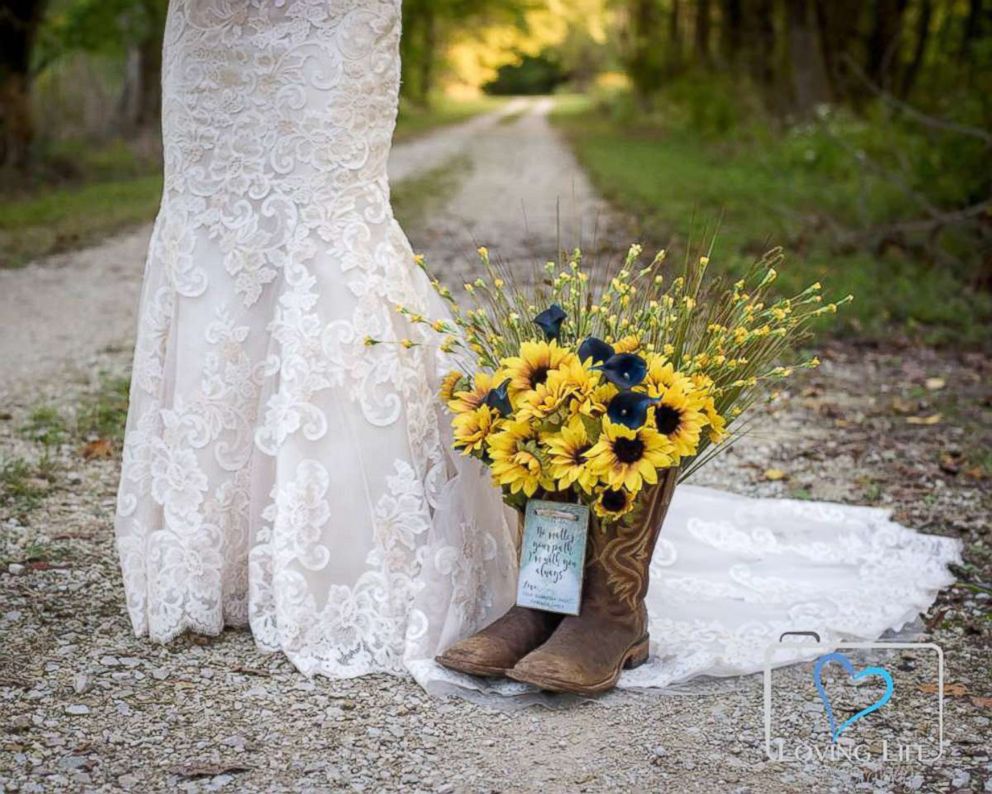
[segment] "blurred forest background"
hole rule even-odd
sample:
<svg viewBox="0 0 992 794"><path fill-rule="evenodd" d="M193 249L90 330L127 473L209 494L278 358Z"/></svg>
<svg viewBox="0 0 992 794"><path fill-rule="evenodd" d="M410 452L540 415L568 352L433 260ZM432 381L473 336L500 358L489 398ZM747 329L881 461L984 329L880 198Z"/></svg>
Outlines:
<svg viewBox="0 0 992 794"><path fill-rule="evenodd" d="M677 245L691 231L719 229L716 261L733 270L775 243L788 249L794 283L821 276L835 288L858 296L846 329L862 336L907 338L952 345L988 345L992 320L992 0L404 0L403 93L397 138L409 137L488 109L506 95L557 94L553 120L604 195L635 218L645 242ZM70 249L154 216L160 194L159 85L166 0L0 0L0 266L16 267L49 252Z"/></svg>

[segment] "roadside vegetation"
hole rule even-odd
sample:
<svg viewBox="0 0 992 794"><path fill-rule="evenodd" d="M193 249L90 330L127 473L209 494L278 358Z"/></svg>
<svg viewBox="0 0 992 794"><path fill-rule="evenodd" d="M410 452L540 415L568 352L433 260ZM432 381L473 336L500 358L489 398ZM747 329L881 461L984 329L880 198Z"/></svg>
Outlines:
<svg viewBox="0 0 992 794"><path fill-rule="evenodd" d="M15 453L0 457L0 518L13 518L22 523L29 522L31 514L48 495L64 485L67 468L94 459L112 458L120 454L127 414L129 379L102 374L91 391L86 392L72 412L60 410L47 403L38 403L23 419L17 420L9 414L0 415L0 421L18 423L11 429L19 442L8 446Z"/></svg>
<svg viewBox="0 0 992 794"><path fill-rule="evenodd" d="M89 245L111 234L154 220L162 192L161 162L156 139L135 142L114 141L103 143L72 142L48 145L27 177L0 188L0 268L16 268L40 257ZM441 96L428 108L404 102L397 122L396 141L407 141L446 125L458 123L478 114L498 109L506 100L484 96L463 101Z"/></svg>
<svg viewBox="0 0 992 794"><path fill-rule="evenodd" d="M721 113L710 104L702 118L684 94L672 91L650 115L637 111L626 94L560 97L553 117L602 194L635 219L637 234L646 242L680 251L714 236L714 265L738 274L770 246L784 246L788 260L779 280L785 291L817 279L839 294L853 293L857 299L843 311L844 329L878 339L897 333L930 342L972 346L987 343L992 307L981 250L971 229L956 227L914 235L898 231L903 219L913 212L915 199L884 172L866 166L869 156L883 156L895 144L909 148L925 145L913 138L913 132L881 119L870 121L831 111L814 121L779 130L752 117L737 121L729 96L720 97L727 105L721 125L708 124L706 113ZM921 181L941 178L939 174L915 176ZM930 191L954 187L930 183ZM934 161L949 152L930 152Z"/></svg>

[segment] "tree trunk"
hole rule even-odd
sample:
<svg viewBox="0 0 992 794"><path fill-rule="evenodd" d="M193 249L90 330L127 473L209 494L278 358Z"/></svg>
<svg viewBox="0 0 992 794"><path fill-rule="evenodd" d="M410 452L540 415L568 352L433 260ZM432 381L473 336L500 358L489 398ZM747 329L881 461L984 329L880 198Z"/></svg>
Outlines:
<svg viewBox="0 0 992 794"><path fill-rule="evenodd" d="M901 40L902 19L908 0L876 0L875 9L875 23L869 38L866 76L878 87L886 90L892 87L893 65L898 63Z"/></svg>
<svg viewBox="0 0 992 794"><path fill-rule="evenodd" d="M710 65L710 30L711 26L710 9L710 0L697 0L697 10L695 22L695 46L697 59L704 65Z"/></svg>
<svg viewBox="0 0 992 794"><path fill-rule="evenodd" d="M161 93L162 45L160 37L155 35L143 39L138 48L138 82L140 89L137 106L136 126L140 129L152 128L159 123L162 97Z"/></svg>
<svg viewBox="0 0 992 794"><path fill-rule="evenodd" d="M758 85L767 90L771 89L775 81L774 69L775 39L774 11L773 0L744 0L744 18L747 67L752 77Z"/></svg>
<svg viewBox="0 0 992 794"><path fill-rule="evenodd" d="M412 100L415 99L415 74L414 65L417 58L417 40L416 27L418 18L414 13L414 5L412 0L408 0L402 3L402 33L400 41L401 86L401 95Z"/></svg>
<svg viewBox="0 0 992 794"><path fill-rule="evenodd" d="M657 0L630 0L627 7L626 53L625 58L626 69L631 82L636 100L643 110L648 108L652 96L660 86L667 48L659 46L657 33L661 28L661 11ZM667 50L669 59L672 54L670 46Z"/></svg>
<svg viewBox="0 0 992 794"><path fill-rule="evenodd" d="M902 98L908 97L912 90L925 56L929 35L933 9L931 0L920 0L919 15L917 22L916 39L913 53L911 59L902 76L899 93Z"/></svg>
<svg viewBox="0 0 992 794"><path fill-rule="evenodd" d="M140 69L138 48L134 46L128 46L125 57L122 89L118 103L119 128L131 133L136 127L138 118L140 114Z"/></svg>
<svg viewBox="0 0 992 794"><path fill-rule="evenodd" d="M970 0L969 5L969 12L964 25L961 42L960 52L961 60L966 60L969 56L973 42L980 37L983 19L983 0ZM984 14L988 14L987 10Z"/></svg>
<svg viewBox="0 0 992 794"><path fill-rule="evenodd" d="M676 74L682 69L682 50L680 16L681 12L681 7L680 0L671 0L671 6L669 14L668 26L669 30L669 46L668 69L671 74Z"/></svg>
<svg viewBox="0 0 992 794"><path fill-rule="evenodd" d="M422 44L419 67L419 82L417 96L418 104L425 108L430 105L431 97L435 75L436 40L437 28L436 14L428 2L422 10Z"/></svg>
<svg viewBox="0 0 992 794"><path fill-rule="evenodd" d="M819 104L829 102L831 98L824 59L818 21L813 0L786 0L786 13L793 96L796 109L800 115L806 116Z"/></svg>
<svg viewBox="0 0 992 794"><path fill-rule="evenodd" d="M34 135L30 98L30 61L32 48L43 10L43 0L8 0L0 11L0 170L22 170L27 164Z"/></svg>
<svg viewBox="0 0 992 794"><path fill-rule="evenodd" d="M741 0L723 0L720 39L721 58L726 65L733 65L737 62L741 47L741 36L743 24L743 16Z"/></svg>
<svg viewBox="0 0 992 794"><path fill-rule="evenodd" d="M861 50L863 39L858 28L866 6L862 0L833 0L829 2L817 2L816 6L823 47L822 52L832 95L836 98L843 97L851 101L866 92L862 82L850 81L850 63L862 64L865 60Z"/></svg>

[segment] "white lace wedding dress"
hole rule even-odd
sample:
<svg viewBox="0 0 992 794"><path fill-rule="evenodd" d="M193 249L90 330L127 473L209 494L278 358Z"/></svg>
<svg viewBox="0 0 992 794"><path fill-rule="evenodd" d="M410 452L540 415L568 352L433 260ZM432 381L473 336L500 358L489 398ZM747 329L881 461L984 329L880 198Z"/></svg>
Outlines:
<svg viewBox="0 0 992 794"><path fill-rule="evenodd" d="M283 652L303 673L345 677L375 672L410 673L433 691L484 686L434 665L435 653L503 613L513 598L515 571L511 527L484 471L447 451L446 422L435 397L438 361L428 347L365 346L366 336L397 339L412 334L392 308L398 302L434 315L443 312L390 211L386 164L398 101L400 0L171 0L166 31L164 66L165 190L146 265L116 527L128 607L135 631L164 643L186 630L215 635L226 626L249 626L261 650ZM814 629L827 637L872 637L915 616L950 579L944 564L958 556L954 542L910 532L869 508L750 499L685 486L678 489L655 561L649 603L655 647L650 664L624 675L622 686L663 685L701 674L734 674L760 669L765 645L788 629Z"/></svg>

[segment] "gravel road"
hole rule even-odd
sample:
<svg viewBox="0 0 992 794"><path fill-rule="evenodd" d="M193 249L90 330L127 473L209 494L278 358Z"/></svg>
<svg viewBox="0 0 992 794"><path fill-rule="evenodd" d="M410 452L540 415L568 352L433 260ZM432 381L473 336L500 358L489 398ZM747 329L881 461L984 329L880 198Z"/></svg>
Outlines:
<svg viewBox="0 0 992 794"><path fill-rule="evenodd" d="M475 249L484 244L504 260L520 265L525 278L530 265L540 265L561 247L569 249L579 246L588 253L601 246L607 229L620 224L594 192L583 170L549 125L548 114L554 104L550 98L510 105L497 123L486 127L483 134L474 134L466 147L452 156L460 179L445 205L430 213L419 226L407 230L415 249L424 253L436 273L460 286L460 280L475 276Z"/></svg>
<svg viewBox="0 0 992 794"><path fill-rule="evenodd" d="M217 638L187 637L163 647L130 636L110 533L119 460L74 431L82 419L109 409L106 383L126 375L147 230L143 228L82 251L0 274L0 453L5 478L20 489L0 511L0 791L330 791L593 791L678 789L684 791L992 791L989 742L992 688L989 598L980 588L947 590L921 623L919 635L942 646L946 657L945 756L934 764L792 757L772 761L765 756L762 677L696 683L685 691L613 694L592 702L562 701L560 707L496 711L464 701L429 698L411 681L378 675L348 681L306 680L279 656L260 655L246 632L230 631ZM991 362L986 355L830 344L822 352L823 366L762 410L754 433L706 472L700 482L751 494L831 499L890 506L904 524L964 539L971 577L989 582L991 487L969 457L992 443L989 421ZM486 243L507 258L554 251L555 202L561 198L564 241L606 226L607 211L547 122L548 103L519 101L504 110L396 147L390 170L399 181L458 161L460 178L442 207L407 232L444 277L456 282L468 275L475 243ZM888 708L881 737L933 718L934 694L922 683ZM819 708L805 693L806 672L796 667L780 674L786 714L797 720ZM763 473L771 466L786 474L772 482ZM20 479L9 473L16 460L24 463ZM906 420L937 416L931 425Z"/></svg>
<svg viewBox="0 0 992 794"><path fill-rule="evenodd" d="M572 196L589 215L601 209L573 158L549 133L546 119L547 103L513 100L501 109L398 145L392 151L389 164L390 177L396 184L455 163L469 175L452 200L410 233L415 248L428 254L437 267L455 279L454 262L467 274L476 245L473 235L505 244L502 255L520 252L525 242L538 242L537 251L554 250L554 238L520 237L521 207L529 206L531 223L537 229L554 229L554 208L559 197ZM103 349L131 348L144 261L151 229L149 225L115 237L90 249L57 255L16 270L0 270L0 400L85 366ZM585 217L573 212L571 218Z"/></svg>

